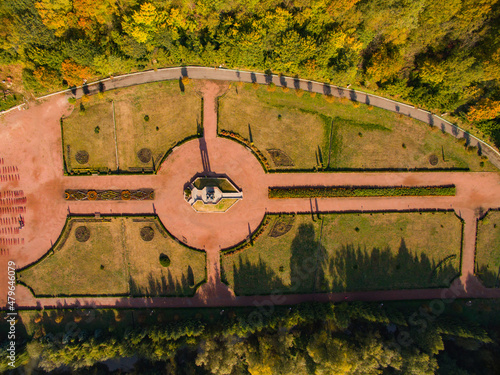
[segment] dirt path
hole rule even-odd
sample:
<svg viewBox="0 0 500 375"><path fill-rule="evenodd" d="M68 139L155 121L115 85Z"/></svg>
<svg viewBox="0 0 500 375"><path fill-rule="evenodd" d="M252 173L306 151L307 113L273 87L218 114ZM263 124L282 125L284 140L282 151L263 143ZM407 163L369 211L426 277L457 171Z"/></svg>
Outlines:
<svg viewBox="0 0 500 375"><path fill-rule="evenodd" d="M207 82L202 89L204 100L204 138L187 143L174 150L161 167L157 175L139 176L108 176L64 177L62 171L59 117L69 109L65 97L57 96L26 111L12 112L1 120L7 127L1 129L0 149L7 165L18 167L20 178L1 183L0 191L22 191L26 199L25 227L18 233L10 236L0 235L0 239L23 239L23 243L7 245L8 253L0 257L0 303L5 306L6 276L6 262L13 259L19 268L34 262L47 252L59 236L68 212L75 214L104 214L157 213L168 230L181 241L207 251L207 283L201 286L194 298L64 298L36 299L23 286L18 288L18 305L24 307L46 306L45 307L82 305L135 307L156 306L240 306L266 303L289 304L305 301L337 301L345 298L365 300L416 299L440 298L442 294L451 292L461 297L499 298L500 291L483 288L473 275L476 210L480 207L486 209L500 207L500 175L496 173L463 173L451 172L411 173L279 173L266 175L258 161L249 150L232 141L217 137L217 122L216 99L223 89L219 83ZM413 290L280 296L275 302L270 296L236 297L220 279L220 249L229 247L243 240L257 228L266 212L310 212L312 208L321 212L434 209L454 209L465 221L462 277L448 290ZM268 186L319 185L370 185L379 186L400 185L415 186L456 184L458 194L453 197L338 198L332 199L267 199ZM226 174L243 192L243 198L224 214L198 214L183 200L183 185L198 174L209 174ZM129 189L154 188L156 193L155 201L124 201L68 202L63 199L64 189ZM0 213L0 218L16 219L16 215Z"/></svg>

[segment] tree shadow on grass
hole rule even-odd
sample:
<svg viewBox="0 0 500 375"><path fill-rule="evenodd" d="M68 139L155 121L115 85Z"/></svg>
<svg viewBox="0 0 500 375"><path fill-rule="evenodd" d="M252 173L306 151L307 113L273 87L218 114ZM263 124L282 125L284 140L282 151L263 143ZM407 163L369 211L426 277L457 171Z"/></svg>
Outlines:
<svg viewBox="0 0 500 375"><path fill-rule="evenodd" d="M166 274L162 274L159 278L157 272L154 276L151 272L147 277L147 281L142 283L131 277L129 277L129 285L130 295L137 297L141 296L190 296L194 294L194 275L191 267L189 266L186 273L183 273L180 279L174 279L169 269Z"/></svg>
<svg viewBox="0 0 500 375"><path fill-rule="evenodd" d="M500 288L500 267L495 267L487 265L481 264L483 265L477 266L476 274L478 278L486 288Z"/></svg>
<svg viewBox="0 0 500 375"><path fill-rule="evenodd" d="M329 280L321 285L321 290L338 291L373 290L418 288L441 287L448 287L453 279L460 273L459 269L454 267L452 263L456 256L449 256L437 262L430 260L424 252L418 255L408 249L403 237L396 256L389 247L384 249L374 248L370 251L360 246L356 247L352 244L342 246L336 257L330 258L324 266L329 276Z"/></svg>
<svg viewBox="0 0 500 375"><path fill-rule="evenodd" d="M253 264L247 259L240 256L238 265L233 264L234 285L234 292L240 295L270 294L275 293L283 290L284 286L283 282L277 275L274 270L264 263L260 257L257 263Z"/></svg>
<svg viewBox="0 0 500 375"><path fill-rule="evenodd" d="M414 289L441 287L449 287L452 281L460 274L459 263L459 255L454 254L438 260L432 260L424 253L417 254L409 249L402 237L397 254L388 247L384 249L363 247L359 245L350 244L342 246L337 252L329 252L321 242L321 226L310 224L299 225L296 237L292 240L289 268L291 283L285 285L277 272L283 271L286 275L287 270L272 269L261 257L256 264L251 264L243 254L239 258L239 264L233 264L235 294L268 294L276 292L291 293L312 293L381 290Z"/></svg>

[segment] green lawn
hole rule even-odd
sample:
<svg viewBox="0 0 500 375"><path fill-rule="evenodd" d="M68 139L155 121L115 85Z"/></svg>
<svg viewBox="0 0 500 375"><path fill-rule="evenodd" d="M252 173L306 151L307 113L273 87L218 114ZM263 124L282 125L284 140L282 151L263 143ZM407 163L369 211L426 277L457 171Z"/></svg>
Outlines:
<svg viewBox="0 0 500 375"><path fill-rule="evenodd" d="M483 219L478 222L477 244L476 253L476 273L486 287L500 287L500 281L499 277L500 269L500 211L490 211Z"/></svg>
<svg viewBox="0 0 500 375"><path fill-rule="evenodd" d="M462 224L453 212L420 213L326 214L313 221L311 215L282 216L272 215L270 223L262 234L254 241L254 245L243 250L223 255L221 261L224 278L238 295L263 294L279 291L290 293L357 291L368 290L446 287L450 285L450 281L460 273L461 242Z"/></svg>
<svg viewBox="0 0 500 375"><path fill-rule="evenodd" d="M66 164L69 172L74 172L90 170L109 171L113 172L118 170L132 172L157 170L164 155L178 143L187 138L196 136L201 128L201 98L196 92L192 84L186 86L185 93L181 94L178 81L162 81L109 91L101 95L94 95L76 103L74 111L68 118L63 120L63 142ZM89 163L81 164L75 160L76 151L85 150L89 155ZM141 161L138 154L141 149L149 149L151 154L147 161ZM115 140L115 127L113 121L113 103L116 125L116 143ZM86 111L79 111L82 104ZM94 131L97 125L100 132ZM116 152L118 150L118 167Z"/></svg>
<svg viewBox="0 0 500 375"><path fill-rule="evenodd" d="M280 88L271 93L263 86L256 90L250 85L239 87L234 84L219 102L219 131L225 130L237 133L249 140L262 152L269 161L271 168L282 169L311 169L322 166L334 169L363 169L462 168L492 171L498 170L487 161L482 161L474 151L468 151L455 138L416 120L374 107L337 100L330 104L320 94L313 97L307 93L300 97L296 95L294 89L284 93ZM437 159L437 164L431 166L430 157ZM332 140L330 150L330 136Z"/></svg>
<svg viewBox="0 0 500 375"><path fill-rule="evenodd" d="M47 256L33 266L18 273L19 280L31 287L36 296L52 295L194 295L197 285L206 280L206 256L204 252L192 250L175 241L165 230L157 217L153 216L141 217L109 217L98 219L83 217L71 217L68 222L53 250L53 254ZM91 237L85 242L79 242L76 238L75 232L79 226L87 226ZM143 227L151 227L154 234L150 241L143 240L140 233ZM159 256L163 253L171 259L171 265L167 268L160 265Z"/></svg>
<svg viewBox="0 0 500 375"><path fill-rule="evenodd" d="M205 204L203 201L199 200L195 202L193 206L196 210L196 211L203 212L223 212L227 211L230 207L238 201L238 199L230 198L223 198L216 204Z"/></svg>

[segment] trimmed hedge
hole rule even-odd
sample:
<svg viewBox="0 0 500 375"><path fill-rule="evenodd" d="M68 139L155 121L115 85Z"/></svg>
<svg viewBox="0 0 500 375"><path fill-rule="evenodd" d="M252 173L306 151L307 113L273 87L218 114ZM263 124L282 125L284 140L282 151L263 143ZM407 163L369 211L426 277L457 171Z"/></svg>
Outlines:
<svg viewBox="0 0 500 375"><path fill-rule="evenodd" d="M331 186L309 187L270 187L268 193L269 198L315 198L338 197L379 197L402 196L452 196L456 195L456 189L455 185L442 185L440 186L430 186L414 187L396 186L384 187L362 186Z"/></svg>

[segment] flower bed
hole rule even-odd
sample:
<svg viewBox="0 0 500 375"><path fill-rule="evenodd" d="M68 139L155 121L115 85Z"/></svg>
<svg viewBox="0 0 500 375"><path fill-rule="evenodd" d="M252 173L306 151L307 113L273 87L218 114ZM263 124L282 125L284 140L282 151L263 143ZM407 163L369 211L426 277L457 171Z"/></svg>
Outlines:
<svg viewBox="0 0 500 375"><path fill-rule="evenodd" d="M129 190L72 190L70 189L65 191L64 195L64 199L69 201L102 200L154 200L155 195L153 189Z"/></svg>
<svg viewBox="0 0 500 375"><path fill-rule="evenodd" d="M414 187L396 186L384 187L362 186L330 186L308 187L269 187L269 198L318 198L341 197L379 197L402 196L453 196L457 193L455 185L443 185L441 186L430 186Z"/></svg>

